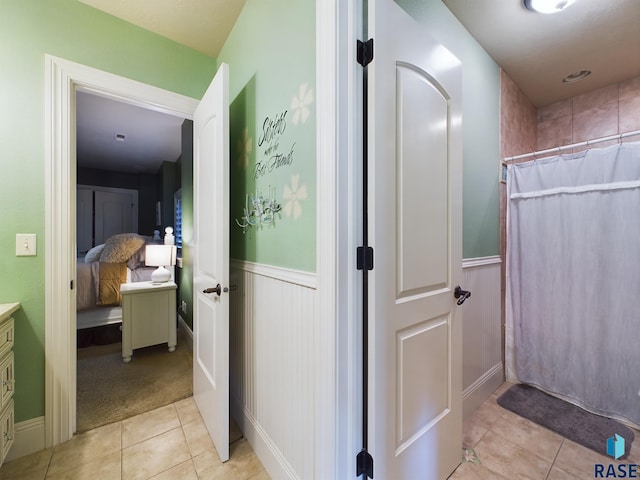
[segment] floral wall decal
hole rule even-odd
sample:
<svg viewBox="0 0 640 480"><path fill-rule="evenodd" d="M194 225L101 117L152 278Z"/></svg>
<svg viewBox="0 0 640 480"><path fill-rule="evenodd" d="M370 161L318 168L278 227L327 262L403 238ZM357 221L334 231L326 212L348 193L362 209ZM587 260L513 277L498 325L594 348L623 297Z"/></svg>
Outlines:
<svg viewBox="0 0 640 480"><path fill-rule="evenodd" d="M237 149L238 156L237 159L238 167L243 170L247 168L249 163L249 157L252 150L252 139L249 135L248 131L248 127L245 127L242 132L242 137L238 140Z"/></svg>
<svg viewBox="0 0 640 480"><path fill-rule="evenodd" d="M305 123L310 114L308 106L313 103L313 89L309 88L307 83L305 83L300 85L298 95L292 99L291 108L293 115L292 121L294 125L298 125L298 123Z"/></svg>
<svg viewBox="0 0 640 480"><path fill-rule="evenodd" d="M296 174L291 176L291 186L287 185L284 186L283 198L286 203L283 208L285 215L289 218L293 213L293 217L296 221L302 214L302 207L299 201L306 200L308 196L306 184L299 185L300 175Z"/></svg>

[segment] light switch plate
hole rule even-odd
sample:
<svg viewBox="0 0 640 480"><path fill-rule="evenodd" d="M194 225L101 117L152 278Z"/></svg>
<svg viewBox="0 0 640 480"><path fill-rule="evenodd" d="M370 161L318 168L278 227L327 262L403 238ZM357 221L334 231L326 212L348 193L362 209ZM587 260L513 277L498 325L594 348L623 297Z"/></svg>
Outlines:
<svg viewBox="0 0 640 480"><path fill-rule="evenodd" d="M37 253L36 234L16 234L16 256L35 256Z"/></svg>

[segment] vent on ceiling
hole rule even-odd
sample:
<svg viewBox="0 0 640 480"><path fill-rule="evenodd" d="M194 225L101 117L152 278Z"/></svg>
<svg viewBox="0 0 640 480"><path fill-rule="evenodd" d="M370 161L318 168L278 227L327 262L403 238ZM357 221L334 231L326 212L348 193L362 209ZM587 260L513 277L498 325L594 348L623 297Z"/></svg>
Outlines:
<svg viewBox="0 0 640 480"><path fill-rule="evenodd" d="M115 140L117 141L124 142L126 138L126 135L122 133L116 133L115 136Z"/></svg>

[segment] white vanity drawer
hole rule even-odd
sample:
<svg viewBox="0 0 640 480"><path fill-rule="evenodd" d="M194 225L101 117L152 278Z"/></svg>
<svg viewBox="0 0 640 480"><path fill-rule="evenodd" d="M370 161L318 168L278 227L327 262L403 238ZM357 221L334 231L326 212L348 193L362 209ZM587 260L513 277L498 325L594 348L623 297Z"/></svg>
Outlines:
<svg viewBox="0 0 640 480"><path fill-rule="evenodd" d="M10 402L14 392L14 386L15 382L14 375L14 355L12 351L0 361L0 373L2 382L0 392L0 410L4 409L6 405Z"/></svg>
<svg viewBox="0 0 640 480"><path fill-rule="evenodd" d="M0 359L6 353L12 349L14 344L14 322L13 318L9 318L5 323L0 326Z"/></svg>
<svg viewBox="0 0 640 480"><path fill-rule="evenodd" d="M0 419L0 425L2 430L1 434L0 449L0 464L3 462L9 451L14 441L15 434L14 425L14 416L13 399L10 403L2 412Z"/></svg>

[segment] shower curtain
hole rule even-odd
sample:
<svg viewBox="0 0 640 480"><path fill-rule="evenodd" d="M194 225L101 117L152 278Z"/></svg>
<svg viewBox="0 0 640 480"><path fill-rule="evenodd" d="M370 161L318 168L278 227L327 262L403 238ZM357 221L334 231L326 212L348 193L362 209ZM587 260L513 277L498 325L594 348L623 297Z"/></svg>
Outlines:
<svg viewBox="0 0 640 480"><path fill-rule="evenodd" d="M531 384L594 412L640 425L640 143L626 143L619 145L508 166L507 199L506 367L508 380Z"/></svg>

